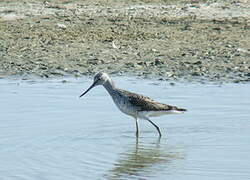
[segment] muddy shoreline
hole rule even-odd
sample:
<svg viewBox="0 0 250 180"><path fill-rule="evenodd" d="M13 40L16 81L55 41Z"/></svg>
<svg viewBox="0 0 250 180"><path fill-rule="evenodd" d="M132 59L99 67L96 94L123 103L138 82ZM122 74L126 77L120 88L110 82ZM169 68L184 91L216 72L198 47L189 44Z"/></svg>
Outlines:
<svg viewBox="0 0 250 180"><path fill-rule="evenodd" d="M53 77L93 75L101 70L112 74L133 75L147 78L152 77L165 80L209 81L230 82L243 82L250 81L250 2L245 0L233 1L202 1L202 2L186 0L180 2L170 1L128 1L124 2L114 1L78 1L74 0L68 1L37 1L33 0L23 1L4 0L0 2L0 77L18 76L25 77L32 77L36 76L46 78Z"/></svg>

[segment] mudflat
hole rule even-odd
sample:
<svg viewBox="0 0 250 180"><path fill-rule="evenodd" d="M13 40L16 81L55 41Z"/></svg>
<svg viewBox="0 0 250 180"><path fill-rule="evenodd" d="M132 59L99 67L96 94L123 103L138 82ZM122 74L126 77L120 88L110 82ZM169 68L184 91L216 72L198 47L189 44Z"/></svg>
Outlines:
<svg viewBox="0 0 250 180"><path fill-rule="evenodd" d="M41 77L73 76L92 75L99 71L103 71L113 74L121 74L141 76L146 78L153 77L163 80L209 81L230 82L240 82L250 81L250 0L209 1L181 0L183 1L163 0L138 0L116 1L88 0L84 1L76 0L58 0L54 1L28 0L1 0L0 5L0 77L6 77L11 76L32 77L36 76Z"/></svg>

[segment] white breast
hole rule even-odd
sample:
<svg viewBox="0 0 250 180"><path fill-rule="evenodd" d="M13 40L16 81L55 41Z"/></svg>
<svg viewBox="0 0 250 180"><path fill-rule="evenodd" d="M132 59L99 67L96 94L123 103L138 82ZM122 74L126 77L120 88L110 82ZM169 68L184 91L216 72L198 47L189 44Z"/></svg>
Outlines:
<svg viewBox="0 0 250 180"><path fill-rule="evenodd" d="M120 98L113 98L113 100L118 108L119 108L119 110L128 115L135 117L137 113L136 111L131 104L128 104L130 103L125 101L127 100Z"/></svg>

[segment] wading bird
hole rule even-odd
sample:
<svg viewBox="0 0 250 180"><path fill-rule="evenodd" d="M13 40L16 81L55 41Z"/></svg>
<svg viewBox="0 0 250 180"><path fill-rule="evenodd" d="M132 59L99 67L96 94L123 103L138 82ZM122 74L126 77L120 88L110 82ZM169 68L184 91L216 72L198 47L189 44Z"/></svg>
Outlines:
<svg viewBox="0 0 250 180"><path fill-rule="evenodd" d="M99 73L95 75L93 84L82 94L81 93L80 97L84 96L89 90L98 85L103 85L110 95L116 105L122 112L135 118L136 124L136 134L137 138L139 136L138 123L138 118L141 119L147 120L149 122L156 128L158 132L160 137L161 137L161 132L158 126L149 119L149 117L155 117L167 114L171 114L182 113L186 111L186 109L180 108L173 106L157 102L145 96L120 89L115 87L114 83L107 73L99 72Z"/></svg>

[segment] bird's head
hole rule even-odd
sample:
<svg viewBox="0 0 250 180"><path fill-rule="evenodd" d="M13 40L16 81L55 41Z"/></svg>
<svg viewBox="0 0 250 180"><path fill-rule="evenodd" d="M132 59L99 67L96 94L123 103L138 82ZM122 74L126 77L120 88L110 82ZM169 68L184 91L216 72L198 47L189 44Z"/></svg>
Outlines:
<svg viewBox="0 0 250 180"><path fill-rule="evenodd" d="M107 73L101 72L100 72L94 76L94 81L92 85L82 94L79 96L82 97L84 95L90 90L94 87L98 85L104 85L107 81L111 81L110 78Z"/></svg>
<svg viewBox="0 0 250 180"><path fill-rule="evenodd" d="M95 82L95 85L101 85L105 84L109 79L110 81L110 78L107 73L101 72L100 72L94 76L94 81L93 85Z"/></svg>

